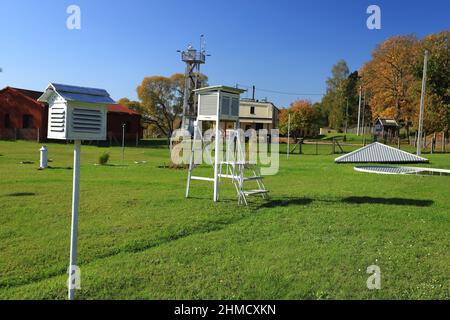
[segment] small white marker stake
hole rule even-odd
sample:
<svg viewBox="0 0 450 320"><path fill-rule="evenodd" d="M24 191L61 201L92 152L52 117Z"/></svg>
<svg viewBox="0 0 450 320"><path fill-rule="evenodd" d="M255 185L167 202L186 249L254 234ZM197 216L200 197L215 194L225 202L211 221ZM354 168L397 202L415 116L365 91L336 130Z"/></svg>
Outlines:
<svg viewBox="0 0 450 320"><path fill-rule="evenodd" d="M291 123L290 118L290 112L288 115L288 134L287 149L287 159L289 159L290 147L290 121Z"/></svg>

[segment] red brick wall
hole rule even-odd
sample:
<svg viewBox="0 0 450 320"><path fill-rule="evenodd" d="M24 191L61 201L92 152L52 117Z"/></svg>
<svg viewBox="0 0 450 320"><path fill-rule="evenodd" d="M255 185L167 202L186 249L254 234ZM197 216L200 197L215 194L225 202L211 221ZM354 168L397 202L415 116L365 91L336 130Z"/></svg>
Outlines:
<svg viewBox="0 0 450 320"><path fill-rule="evenodd" d="M29 139L33 140L37 138L37 130L39 128L40 141L46 139L47 133L47 107L42 104L38 103L16 91L14 89L6 88L0 92L0 128L3 133L16 130L16 132L23 132L23 135L19 134L16 138L21 139ZM27 129L23 129L23 119L24 115L31 115L33 119L31 128ZM5 128L5 121L6 115L9 115L10 123L10 129ZM35 134L29 132L36 132Z"/></svg>

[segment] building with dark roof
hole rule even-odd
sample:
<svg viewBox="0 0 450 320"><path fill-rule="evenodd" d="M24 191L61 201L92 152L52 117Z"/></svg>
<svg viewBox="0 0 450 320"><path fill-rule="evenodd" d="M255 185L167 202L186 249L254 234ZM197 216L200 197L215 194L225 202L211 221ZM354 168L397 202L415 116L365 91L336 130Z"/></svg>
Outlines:
<svg viewBox="0 0 450 320"><path fill-rule="evenodd" d="M375 121L374 128L374 134L379 137L383 138L386 141L395 137L397 137L400 129L400 126L395 119L385 118L379 118Z"/></svg>

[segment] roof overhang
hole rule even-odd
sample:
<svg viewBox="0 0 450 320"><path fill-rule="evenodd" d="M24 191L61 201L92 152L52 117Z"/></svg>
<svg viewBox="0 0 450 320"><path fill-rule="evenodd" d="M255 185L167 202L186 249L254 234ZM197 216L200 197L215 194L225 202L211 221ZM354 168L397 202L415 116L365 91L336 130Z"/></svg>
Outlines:
<svg viewBox="0 0 450 320"><path fill-rule="evenodd" d="M192 90L196 93L216 92L218 91L230 93L235 94L240 94L246 91L246 90L235 88L227 86L220 85L217 85L213 86L205 87L194 90Z"/></svg>

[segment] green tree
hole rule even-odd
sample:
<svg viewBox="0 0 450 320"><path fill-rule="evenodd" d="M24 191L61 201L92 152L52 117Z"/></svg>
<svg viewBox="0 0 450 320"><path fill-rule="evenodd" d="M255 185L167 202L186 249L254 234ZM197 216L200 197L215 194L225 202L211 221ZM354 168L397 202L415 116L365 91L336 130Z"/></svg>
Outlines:
<svg viewBox="0 0 450 320"><path fill-rule="evenodd" d="M419 106L423 65L423 54L426 49L429 52L427 78L427 91L425 109L426 110L424 122L426 131L429 132L448 131L450 126L450 31L447 30L439 33L429 35L420 41L416 64L414 69L416 78L415 94L417 109Z"/></svg>
<svg viewBox="0 0 450 320"><path fill-rule="evenodd" d="M327 89L326 93L321 102L321 110L323 115L327 116L328 120L328 125L333 128L338 129L342 128L345 123L345 115L347 98L346 97L346 92L350 86L350 82L348 80L350 74L349 69L345 60L341 59L332 67L331 76L326 80Z"/></svg>
<svg viewBox="0 0 450 320"><path fill-rule="evenodd" d="M344 125L347 120L347 127L349 128L357 125L358 112L359 100L359 88L360 84L359 75L357 71L353 71L344 81L343 88L343 97L345 101L343 101L345 109L344 110ZM346 109L348 105L348 110Z"/></svg>
<svg viewBox="0 0 450 320"><path fill-rule="evenodd" d="M160 130L161 134L169 138L171 137L173 131L180 126L182 113L184 90L184 75L180 74L175 74L170 77L158 76L145 77L142 82L137 88L137 93L139 100L140 111L142 114L144 122L152 125ZM200 78L203 86L207 83L207 77L201 73Z"/></svg>
<svg viewBox="0 0 450 320"><path fill-rule="evenodd" d="M152 76L150 77L146 77L137 88L137 94L139 98L142 109L143 120L148 123L156 126L166 137L170 138L171 135L174 129L176 119L181 115L182 109L182 97L180 97L180 91L176 81L171 76L170 78L162 76Z"/></svg>

